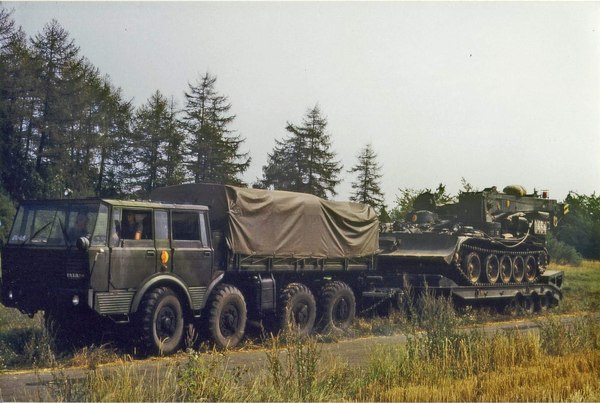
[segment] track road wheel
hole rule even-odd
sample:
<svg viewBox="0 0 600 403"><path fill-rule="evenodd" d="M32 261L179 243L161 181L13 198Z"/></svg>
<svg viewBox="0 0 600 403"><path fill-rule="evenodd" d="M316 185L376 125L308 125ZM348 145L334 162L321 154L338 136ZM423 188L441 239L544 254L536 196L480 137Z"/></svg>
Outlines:
<svg viewBox="0 0 600 403"><path fill-rule="evenodd" d="M280 328L283 333L289 333L296 334L300 336L307 336L312 332L316 317L316 304L314 296L308 287L300 283L289 283L281 294L279 308L280 306L279 314Z"/></svg>
<svg viewBox="0 0 600 403"><path fill-rule="evenodd" d="M493 284L497 283L500 276L500 263L498 257L494 254L490 254L485 258L484 263L484 268L485 278L488 284Z"/></svg>
<svg viewBox="0 0 600 403"><path fill-rule="evenodd" d="M516 283L522 283L525 275L525 264L523 258L520 256L515 256L513 260L513 278Z"/></svg>
<svg viewBox="0 0 600 403"><path fill-rule="evenodd" d="M240 290L232 285L222 284L214 290L207 305L208 313L208 329L212 339L219 348L228 348L236 346L242 339L244 335L247 318L247 309L244 297Z"/></svg>
<svg viewBox="0 0 600 403"><path fill-rule="evenodd" d="M506 284L510 282L512 277L513 271L513 267L511 258L507 255L503 255L499 260L500 264L500 278L502 282L502 283Z"/></svg>
<svg viewBox="0 0 600 403"><path fill-rule="evenodd" d="M527 282L531 283L535 282L535 281L537 277L537 264L536 260L533 256L529 255L525 258L525 278Z"/></svg>
<svg viewBox="0 0 600 403"><path fill-rule="evenodd" d="M462 262L462 266L464 273L472 284L478 284L481 273L481 261L479 255L475 252L471 252L465 256Z"/></svg>
<svg viewBox="0 0 600 403"><path fill-rule="evenodd" d="M140 310L141 320L142 339L145 346L151 353L155 354L168 355L177 351L181 346L183 340L184 328L184 321L183 308L178 296L174 291L167 287L158 287L145 295L142 301Z"/></svg>
<svg viewBox="0 0 600 403"><path fill-rule="evenodd" d="M342 331L347 330L354 318L356 313L356 302L354 294L352 290L346 283L338 281L332 281L323 286L320 297L319 306L321 313L321 317L319 321L319 328L326 332L331 332Z"/></svg>

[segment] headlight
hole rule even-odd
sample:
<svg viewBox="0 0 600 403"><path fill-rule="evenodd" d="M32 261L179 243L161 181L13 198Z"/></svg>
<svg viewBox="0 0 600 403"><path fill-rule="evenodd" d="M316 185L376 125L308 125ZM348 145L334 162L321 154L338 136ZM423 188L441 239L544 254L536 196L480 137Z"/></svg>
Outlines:
<svg viewBox="0 0 600 403"><path fill-rule="evenodd" d="M72 299L72 302L74 306L77 306L78 305L80 301L79 302L79 297L78 295L74 295Z"/></svg>

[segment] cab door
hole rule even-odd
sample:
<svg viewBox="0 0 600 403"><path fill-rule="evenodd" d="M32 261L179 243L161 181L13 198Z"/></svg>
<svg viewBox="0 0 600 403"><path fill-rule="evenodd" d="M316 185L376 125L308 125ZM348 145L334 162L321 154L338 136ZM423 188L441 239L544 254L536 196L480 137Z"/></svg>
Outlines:
<svg viewBox="0 0 600 403"><path fill-rule="evenodd" d="M185 282L190 292L195 310L199 307L204 298L206 290L212 276L212 263L213 255L208 236L208 224L206 211L180 210L171 210L172 248L172 271Z"/></svg>
<svg viewBox="0 0 600 403"><path fill-rule="evenodd" d="M109 290L119 290L136 289L148 277L156 272L158 258L156 251L153 235L153 229L152 210L114 208L111 223L110 261ZM126 216L133 216L136 227L141 232L138 240L134 235L124 237L123 225Z"/></svg>

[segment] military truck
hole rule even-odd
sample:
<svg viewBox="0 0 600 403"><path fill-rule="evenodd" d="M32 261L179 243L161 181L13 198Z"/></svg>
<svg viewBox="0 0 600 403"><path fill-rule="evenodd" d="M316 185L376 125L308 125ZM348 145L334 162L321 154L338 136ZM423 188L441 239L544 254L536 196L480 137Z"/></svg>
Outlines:
<svg viewBox="0 0 600 403"><path fill-rule="evenodd" d="M561 300L562 272L546 273L527 285L510 283L484 289L478 284L461 284L454 282L442 272L419 271L422 262L402 256L398 248L387 248L389 239L383 239L383 251L379 244L379 222L372 208L355 203L326 201L307 194L202 184L188 184L157 189L151 195L151 201L126 201L107 199L76 199L25 201L20 206L2 256L2 303L31 315L44 310L48 326L63 330L60 337L73 338L90 331L99 332L110 322L136 331L145 349L152 353L170 354L181 348L188 323L203 329L219 347L233 347L242 340L248 321L268 323L276 330L309 334L315 329L326 331L348 328L359 306L369 306L385 301L400 301L409 282L416 290L426 288L451 295L468 302L487 300L505 303L543 298L549 302L539 309Z"/></svg>

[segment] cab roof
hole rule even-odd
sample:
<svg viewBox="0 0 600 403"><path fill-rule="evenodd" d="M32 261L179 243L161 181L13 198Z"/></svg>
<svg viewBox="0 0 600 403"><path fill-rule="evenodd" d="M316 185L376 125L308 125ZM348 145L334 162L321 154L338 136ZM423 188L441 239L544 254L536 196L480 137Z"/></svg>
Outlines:
<svg viewBox="0 0 600 403"><path fill-rule="evenodd" d="M208 206L185 203L180 204L176 203L168 203L152 201L128 200L123 200L103 198L85 198L83 199L54 199L32 200L26 200L21 203L28 205L43 204L57 204L61 205L76 204L90 204L102 202L116 207L129 208L136 208L175 209L208 210Z"/></svg>

